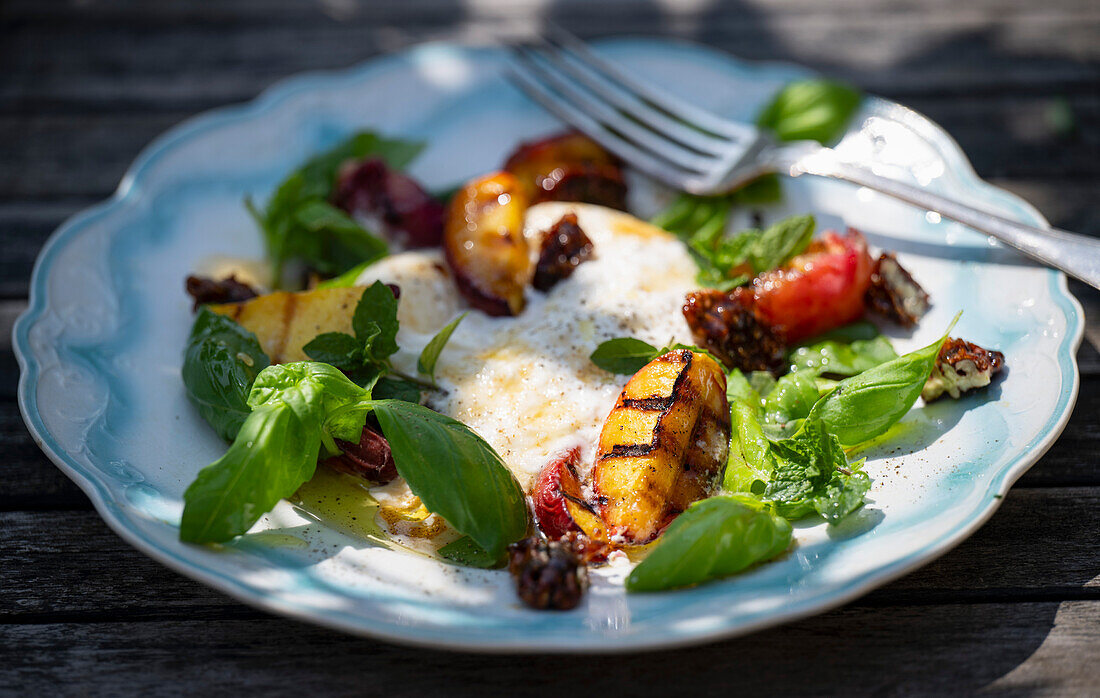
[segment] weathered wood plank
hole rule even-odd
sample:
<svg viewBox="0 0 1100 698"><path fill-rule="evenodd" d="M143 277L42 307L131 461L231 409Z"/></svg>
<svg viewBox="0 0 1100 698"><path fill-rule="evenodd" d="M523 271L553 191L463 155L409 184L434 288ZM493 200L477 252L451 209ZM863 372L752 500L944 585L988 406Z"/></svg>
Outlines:
<svg viewBox="0 0 1100 698"><path fill-rule="evenodd" d="M94 512L0 512L0 549L4 550L5 565L0 566L0 623L52 622L64 619L164 620L191 613L192 609L214 617L235 603L162 567L129 547L103 524ZM1100 530L1100 487L1059 489L1013 490L988 524L962 545L936 562L856 602L862 605L880 605L1037 600L1100 599L1094 542L1088 532ZM88 577L88 569L98 570L94 579Z"/></svg>
<svg viewBox="0 0 1100 698"><path fill-rule="evenodd" d="M1008 694L1086 695L1100 682L1100 602L952 605L872 609L851 607L753 635L704 647L604 659L572 656L515 657L467 655L398 647L278 619L115 624L107 623L0 626L0 681L27 694L105 694L190 695L201 685L223 692L282 693L289 686L327 695L433 696L438 695L504 696L531 695L561 696L582 687L587 694L610 695L726 694L731 686L744 695L967 695L986 689Z"/></svg>
<svg viewBox="0 0 1100 698"><path fill-rule="evenodd" d="M140 14L131 25L113 21L89 31L87 23L70 16L71 24L51 20L39 25L17 22L9 35L8 72L0 82L0 109L17 111L113 109L195 110L248 99L277 79L305 70L338 68L426 39L444 36L483 41L532 31L535 23L509 18L486 24L469 22L454 32L452 12L442 11L440 17L420 26L373 21L337 23L320 15L320 24L225 23L152 25ZM691 38L748 59L794 61L853 82L874 93L908 100L929 95L962 97L993 96L1005 93L1044 95L1094 92L1100 53L1092 39L1100 25L1100 16L1037 16L1008 25L980 19L957 23L923 11L894 18L891 32L880 32L882 16L848 17L829 14L784 19L747 13L737 17L705 14L669 19L664 31L685 38ZM624 13L591 3L580 19L572 15L563 21L589 38L609 34L652 33L652 26L662 24L659 13ZM1046 38L1059 35L1056 45Z"/></svg>

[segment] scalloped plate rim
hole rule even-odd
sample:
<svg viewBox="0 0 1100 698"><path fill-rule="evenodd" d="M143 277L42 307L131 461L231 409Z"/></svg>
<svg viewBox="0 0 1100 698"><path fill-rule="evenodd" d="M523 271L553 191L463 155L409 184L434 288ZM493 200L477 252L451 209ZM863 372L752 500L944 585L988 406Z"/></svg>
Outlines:
<svg viewBox="0 0 1100 698"><path fill-rule="evenodd" d="M374 627L282 601L217 570L182 559L128 527L124 513L113 508L99 481L56 444L39 416L34 389L40 365L29 346L29 332L48 306L44 284L55 254L89 223L140 197L142 172L164 153L204 130L224 122L260 117L294 94L354 80L413 55L443 48L463 52L492 52L500 49L444 41L430 42L375 57L346 68L303 72L276 82L251 101L210 109L188 118L151 141L137 156L112 196L71 216L51 234L37 257L31 274L29 307L14 322L11 341L20 370L17 398L22 416L34 440L52 462L82 489L106 524L126 542L167 567L259 609L355 634L410 645L441 649L499 653L536 651L566 653L581 651L611 653L679 647L734 637L836 608L945 554L978 529L991 517L1014 482L1046 452L1062 432L1071 415L1079 390L1079 372L1075 355L1084 334L1083 309L1069 291L1065 274L1048 269L1053 301L1066 311L1067 329L1059 348L1061 368L1069 367L1069 388L1055 406L1057 417L1048 422L1048 429L992 478L981 503L968 520L947 536L933 540L906 558L864 574L843 589L809 599L748 622L674 637L632 636L612 640L601 636L602 645L554 640L523 642L511 637L496 641L457 636L441 640L413 630L386 625ZM916 111L899 104L916 118L911 122L936 140L939 153L949 159L950 170L963 178L979 194L1011 203L1040 226L1050 225L1030 203L979 178L964 152L946 131ZM804 67L781 61L748 61L685 39L629 38L598 40L597 45L678 46L720 57L734 65L807 73ZM870 96L888 105L898 103Z"/></svg>

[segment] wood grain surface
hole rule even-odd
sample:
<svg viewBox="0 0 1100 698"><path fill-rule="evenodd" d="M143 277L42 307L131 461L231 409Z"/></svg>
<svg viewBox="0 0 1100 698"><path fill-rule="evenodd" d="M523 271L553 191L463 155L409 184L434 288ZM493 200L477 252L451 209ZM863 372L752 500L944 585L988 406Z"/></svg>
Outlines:
<svg viewBox="0 0 1100 698"><path fill-rule="evenodd" d="M1100 236L1100 6L1093 0L926 0L763 0L746 1L511 0L220 0L102 1L8 0L0 5L0 442L0 695L384 694L388 696L626 694L957 695L1100 695L1100 293L1071 282L1090 322L1079 359L1082 391L1071 422L1048 454L1018 482L987 526L943 558L841 609L748 637L691 649L613 658L477 656L406 648L344 635L261 613L167 570L133 550L106 528L81 492L42 455L24 428L16 403L17 368L10 346L10 325L24 307L31 267L46 237L68 216L109 195L139 150L162 131L203 109L250 99L275 81L304 70L338 68L426 39L486 40L523 34L550 20L588 37L623 34L675 36L705 43L746 58L798 62L910 105L944 126L961 143L980 175L1032 201L1055 226Z"/></svg>

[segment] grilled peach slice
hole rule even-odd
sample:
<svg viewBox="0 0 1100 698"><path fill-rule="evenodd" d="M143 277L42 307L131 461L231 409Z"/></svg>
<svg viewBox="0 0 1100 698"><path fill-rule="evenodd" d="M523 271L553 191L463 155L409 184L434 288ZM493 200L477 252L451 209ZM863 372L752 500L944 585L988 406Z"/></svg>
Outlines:
<svg viewBox="0 0 1100 698"><path fill-rule="evenodd" d="M301 348L319 334L327 332L351 332L354 311L363 293L363 287L319 289L300 292L278 292L267 294L242 302L208 306L212 311L229 317L256 335L263 349L275 363L309 360Z"/></svg>
<svg viewBox="0 0 1100 698"><path fill-rule="evenodd" d="M516 315L524 308L524 289L529 279L531 262L523 228L528 197L514 176L504 171L470 181L453 197L444 227L443 250L460 292L472 306L494 316Z"/></svg>
<svg viewBox="0 0 1100 698"><path fill-rule="evenodd" d="M576 469L579 464L580 448L574 447L559 454L540 471L531 495L536 522L540 530L551 540L557 540L568 534L583 531L593 540L606 540L605 526L590 504L585 501Z"/></svg>
<svg viewBox="0 0 1100 698"><path fill-rule="evenodd" d="M794 258L783 268L762 274L753 281L755 304L754 308L757 318L781 333L789 343L794 343L859 319L864 311L864 297L870 285L873 265L863 234L851 228L844 236L830 230L813 242L805 253Z"/></svg>
<svg viewBox="0 0 1100 698"><path fill-rule="evenodd" d="M656 358L636 373L624 388L601 433L593 477L593 488L600 505L601 516L611 533L631 544L643 544L655 538L672 517L711 492L727 460L730 428L725 375L719 364L708 356L686 350L675 350Z"/></svg>
<svg viewBox="0 0 1100 698"><path fill-rule="evenodd" d="M532 204L547 201L574 201L602 205L621 210L625 209L626 187L618 160L594 141L576 132L567 132L539 140L522 144L506 160L504 169L514 174L525 189Z"/></svg>

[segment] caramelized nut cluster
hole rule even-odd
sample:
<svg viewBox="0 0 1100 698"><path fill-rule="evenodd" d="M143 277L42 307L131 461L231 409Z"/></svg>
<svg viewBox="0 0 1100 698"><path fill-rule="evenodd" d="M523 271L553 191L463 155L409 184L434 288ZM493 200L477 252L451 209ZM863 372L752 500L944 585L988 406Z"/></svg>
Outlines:
<svg viewBox="0 0 1100 698"><path fill-rule="evenodd" d="M873 268L871 276L871 284L865 295L865 306L869 310L906 327L913 327L930 307L929 296L907 271L900 264L893 253L886 252L879 257Z"/></svg>

